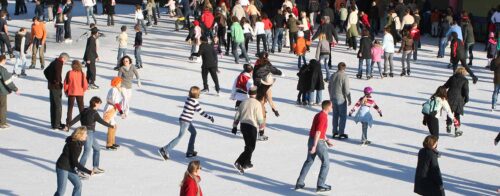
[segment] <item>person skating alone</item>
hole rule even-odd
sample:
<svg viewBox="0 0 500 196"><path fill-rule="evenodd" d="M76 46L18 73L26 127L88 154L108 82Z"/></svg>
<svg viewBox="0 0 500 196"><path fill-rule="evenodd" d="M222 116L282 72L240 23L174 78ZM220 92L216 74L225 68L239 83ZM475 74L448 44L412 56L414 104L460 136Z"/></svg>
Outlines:
<svg viewBox="0 0 500 196"><path fill-rule="evenodd" d="M333 133L332 138L347 139L348 135L344 133L346 124L347 114L347 107L351 105L351 96L349 82L349 78L345 72L346 68L346 64L343 62L338 63L338 71L332 75L329 81L328 92L329 90L330 99L333 105L333 120L332 124L333 126L332 131Z"/></svg>
<svg viewBox="0 0 500 196"><path fill-rule="evenodd" d="M33 19L33 23L31 29L31 34L32 52L31 67L30 65L29 69L34 69L36 66L36 58L38 52L42 71L45 67L45 61L44 57L45 49L45 44L47 35L47 31L46 30L45 25L38 17L34 17Z"/></svg>
<svg viewBox="0 0 500 196"><path fill-rule="evenodd" d="M235 105L235 109L238 110L238 108L242 101L244 101L249 98L249 97L248 93L250 89L254 84L252 76L253 72L253 66L249 64L244 64L243 67L243 72L241 72L235 80L233 86L231 94L231 99L236 101Z"/></svg>
<svg viewBox="0 0 500 196"><path fill-rule="evenodd" d="M116 150L120 147L115 141L115 136L117 129L117 123L115 119L116 114L120 115L122 119L126 118L126 115L123 110L123 106L126 105L127 100L123 93L122 82L122 78L118 77L114 77L111 82L111 88L108 93L106 100L107 102L104 111L105 111L103 117L106 122L114 126L109 128L108 127L107 137L106 150Z"/></svg>
<svg viewBox="0 0 500 196"><path fill-rule="evenodd" d="M202 70L203 88L200 93L209 93L208 76L209 72L215 84L215 88L217 96L218 96L220 91L219 82L217 74L219 72L218 67L218 58L217 53L212 44L209 44L208 41L207 37L203 36L202 38L201 36L201 44L197 53L194 54L194 56L201 56L202 62L202 67L201 65Z"/></svg>
<svg viewBox="0 0 500 196"><path fill-rule="evenodd" d="M12 91L16 92L17 95L20 95L20 92L14 83L13 83L11 74L8 71L8 70L4 67L6 62L6 56L4 55L0 55L0 129L5 129L10 127L11 126L7 124L7 95L11 93Z"/></svg>
<svg viewBox="0 0 500 196"><path fill-rule="evenodd" d="M365 87L363 93L364 91L364 96L359 99L349 113L349 116L352 116L352 112L353 113L359 108L358 112L356 114L355 119L354 119L356 123L361 122L362 126L362 132L361 145L367 145L372 143L368 140L367 135L368 127L371 127L373 123L373 118L370 112L370 108L372 107L377 111L381 118L382 116L382 112L378 105L375 102L371 94L373 93L373 89L370 87Z"/></svg>
<svg viewBox="0 0 500 196"><path fill-rule="evenodd" d="M120 63L120 67L118 71L118 77L121 77L122 81L121 80L122 86L121 84L123 94L125 98L127 101L123 104L122 108L124 113L128 116L128 114L130 110L130 102L132 94L132 81L134 77L134 75L137 81L137 85L139 88L143 86L142 85L139 74L135 66L132 65L132 60L129 56L125 56L121 59Z"/></svg>
<svg viewBox="0 0 500 196"><path fill-rule="evenodd" d="M14 48L13 50L16 57L16 61L13 70L12 75L15 76L22 77L26 77L27 75L25 71L25 70L27 63L26 55L30 46L30 40L31 38L29 32L28 34L25 28L20 28L18 32L16 33L15 40ZM20 74L16 74L16 72L19 68L20 67L21 68L21 72Z"/></svg>
<svg viewBox="0 0 500 196"><path fill-rule="evenodd" d="M500 56L491 62L490 69L492 71L494 71L494 76L493 80L494 86L494 90L492 96L492 104L491 111L494 111L496 108L497 103L498 95L500 92Z"/></svg>
<svg viewBox="0 0 500 196"><path fill-rule="evenodd" d="M411 37L411 36L408 30L403 30L402 37L403 35L401 46L398 52L396 53L401 53L402 51L402 56L401 60L402 64L402 71L401 76L410 76L410 60L412 57L413 52L416 48L414 41Z"/></svg>
<svg viewBox="0 0 500 196"><path fill-rule="evenodd" d="M121 32L117 37L116 35L116 40L118 43L118 49L117 60L117 64L114 70L117 70L121 67L119 66L123 57L126 56L126 52L128 43L128 39L127 28L124 24L121 28Z"/></svg>
<svg viewBox="0 0 500 196"><path fill-rule="evenodd" d="M64 130L65 124L61 124L62 110L62 104L61 102L63 86L62 75L63 66L69 59L69 55L66 53L61 53L58 58L51 62L48 67L44 70L44 74L48 82L49 95L50 101L50 113L51 125L52 129Z"/></svg>
<svg viewBox="0 0 500 196"><path fill-rule="evenodd" d="M142 57L141 59L142 47L143 40L142 36L142 32L139 26L137 25L135 25L134 29L136 33L135 35L134 44L134 53L136 60L136 68L139 69L143 68Z"/></svg>
<svg viewBox="0 0 500 196"><path fill-rule="evenodd" d="M96 61L99 61L99 57L97 53L97 45L98 29L95 27L91 29L91 35L87 40L86 48L85 51L83 59L85 61L87 68L87 79L89 86L89 88L93 89L97 89L100 87L95 84L96 76Z"/></svg>
<svg viewBox="0 0 500 196"><path fill-rule="evenodd" d="M384 30L383 44L382 47L384 51L384 70L383 77L387 77L388 76L393 77L393 66L394 68L393 62L393 58L395 50L395 44L394 39L391 33L391 28L387 27ZM390 71L388 75L387 72L387 71Z"/></svg>
<svg viewBox="0 0 500 196"><path fill-rule="evenodd" d="M242 132L245 145L244 151L240 155L234 164L234 166L241 175L247 170L253 168L253 164L251 162L252 154L255 148L258 131L258 128L262 126L264 122L263 109L260 101L256 99L257 91L257 87L254 86L250 89L249 94L250 98L242 102L235 115L233 125L232 133L235 134L237 133L237 125L240 124L240 131Z"/></svg>
<svg viewBox="0 0 500 196"><path fill-rule="evenodd" d="M181 138L188 129L191 135L189 140L188 147L186 154L188 158L197 156L197 152L194 149L195 142L197 133L195 128L192 123L195 112L197 112L204 117L208 119L214 124L214 117L208 114L202 109L198 100L200 95L200 88L196 86L192 86L189 91L189 95L185 102L184 108L182 113L179 118L180 129L178 136L171 141L165 146L158 149L161 156L164 160L170 159L169 151L171 151L178 143Z"/></svg>
<svg viewBox="0 0 500 196"><path fill-rule="evenodd" d="M438 139L434 136L427 136L423 142L423 148L420 149L418 155L418 160L416 169L415 173L414 188L414 192L420 195L445 196L445 195L441 173L438 161L439 154L437 150Z"/></svg>
<svg viewBox="0 0 500 196"><path fill-rule="evenodd" d="M373 76L373 71L375 63L377 64L379 72L380 78L383 79L383 71L381 67L382 56L384 53L382 46L379 41L380 40L375 40L372 48L371 49L371 68L369 71L369 75L371 79Z"/></svg>
<svg viewBox="0 0 500 196"><path fill-rule="evenodd" d="M9 38L8 26L7 24L6 17L8 13L4 11L3 7L2 5L2 10L0 13L0 43L2 43L2 54L4 54L4 48L3 44L5 44L7 47L8 53L10 56L10 58L14 58L14 55L11 46Z"/></svg>
<svg viewBox="0 0 500 196"><path fill-rule="evenodd" d="M326 132L328 125L328 115L332 110L332 105L331 101L327 100L322 102L322 111L315 115L309 134L307 158L303 165L298 179L295 186L295 190L302 189L306 186L304 182L307 174L315 159L317 155L321 161L321 168L320 170L316 188L316 192L327 192L331 190L331 186L325 183L329 170L330 159L329 158L328 148L333 146L333 142L326 137Z"/></svg>

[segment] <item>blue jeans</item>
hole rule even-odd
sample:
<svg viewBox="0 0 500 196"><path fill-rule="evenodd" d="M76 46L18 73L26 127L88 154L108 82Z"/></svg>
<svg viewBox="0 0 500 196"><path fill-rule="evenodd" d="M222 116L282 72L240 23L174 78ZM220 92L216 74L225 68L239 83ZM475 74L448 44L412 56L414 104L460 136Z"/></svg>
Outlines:
<svg viewBox="0 0 500 196"><path fill-rule="evenodd" d="M333 134L344 134L345 127L346 125L347 107L347 103L345 100L343 103L339 103L337 100L333 99L334 100L331 100L333 104L333 118L332 122L333 128L332 127Z"/></svg>
<svg viewBox="0 0 500 196"><path fill-rule="evenodd" d="M90 23L90 17L91 15L94 21L94 24L98 25L97 24L96 18L94 14L94 10L92 6L85 7L86 10L87 24L88 26Z"/></svg>
<svg viewBox="0 0 500 196"><path fill-rule="evenodd" d="M366 75L369 76L369 72L371 69L371 59L361 59L360 57L359 61L358 70L357 76L358 75L362 76L363 66L363 61L367 62L366 63L367 68L366 69Z"/></svg>
<svg viewBox="0 0 500 196"><path fill-rule="evenodd" d="M93 150L93 166L94 168L98 168L99 166L100 150L100 146L94 134L96 132L93 130L88 130L87 133L87 139L84 145L84 151L81 157L80 162L81 165L85 166L88 157L91 149Z"/></svg>
<svg viewBox="0 0 500 196"><path fill-rule="evenodd" d="M81 194L82 188L82 184L79 176L75 173L64 170L56 167L57 181L57 190L54 196L63 196L65 192L66 189L67 179L69 179L71 183L72 183L74 187L72 192L72 196L80 196Z"/></svg>
<svg viewBox="0 0 500 196"><path fill-rule="evenodd" d="M283 45L282 43L283 37L283 33L284 29L282 28L279 28L275 29L275 35L273 41L272 47L272 51L276 50L275 49L275 46L278 45L278 50L281 51Z"/></svg>
<svg viewBox="0 0 500 196"><path fill-rule="evenodd" d="M371 69L369 71L369 76L371 77L373 76L373 72L372 74L374 68L374 64L377 63L377 64L379 71L380 76L382 77L382 73L381 62L376 62L372 61L371 64Z"/></svg>
<svg viewBox="0 0 500 196"><path fill-rule="evenodd" d="M175 138L165 146L164 145L164 149L167 151L170 151L177 145L179 141L187 130L189 131L191 135L189 141L188 146L187 153L193 153L194 151L194 146L197 133L195 128L192 124L191 122L188 122L180 120L179 122L180 126L180 128L178 136Z"/></svg>
<svg viewBox="0 0 500 196"><path fill-rule="evenodd" d="M265 40L267 44L267 46L269 49L273 41L271 40L273 40L272 37L272 30L265 30L266 40Z"/></svg>
<svg viewBox="0 0 500 196"><path fill-rule="evenodd" d="M244 46L244 43L241 43L233 42L233 46L232 50L234 58L236 63L239 63L239 55L237 50L238 46L241 50L241 51L245 58L247 63L251 61L250 60L248 56L247 52Z"/></svg>
<svg viewBox="0 0 500 196"><path fill-rule="evenodd" d="M445 51L445 49L448 43L448 41L446 37L442 37L444 38L440 38L439 41L439 45L438 56L444 57Z"/></svg>
<svg viewBox="0 0 500 196"><path fill-rule="evenodd" d="M413 60L415 61L417 60L418 52L419 47L420 49L421 44L420 40L415 40L414 43L415 45L415 49L413 53Z"/></svg>
<svg viewBox="0 0 500 196"><path fill-rule="evenodd" d="M14 67L13 72L16 72L20 67L21 69L21 71L24 72L27 62L26 56L21 57L20 52L14 51L14 55L16 56L16 61Z"/></svg>
<svg viewBox="0 0 500 196"><path fill-rule="evenodd" d="M497 103L498 95L500 92L500 85L495 84L493 93L492 98L492 109L495 108L495 107Z"/></svg>
<svg viewBox="0 0 500 196"><path fill-rule="evenodd" d="M322 90L317 90L309 92L309 99L310 103L313 103L314 100L316 100L315 104L321 104L322 100ZM316 91L316 95L315 97L315 93Z"/></svg>
<svg viewBox="0 0 500 196"><path fill-rule="evenodd" d="M314 137L309 137L308 143L308 147L307 158L303 165L302 169L301 170L300 175L297 181L297 185L304 185L304 181L307 174L314 161L315 157L318 156L322 163L321 162L321 167L317 183L317 187L325 187L325 182L328 174L330 161L329 160L328 148L326 142L322 140L318 141L318 143L316 149L316 153L312 154L310 152L314 142Z"/></svg>
<svg viewBox="0 0 500 196"><path fill-rule="evenodd" d="M302 64L301 62L302 60L305 65L307 62L305 57L305 53L304 55L299 55L298 58L298 66L299 70L302 66Z"/></svg>
<svg viewBox="0 0 500 196"><path fill-rule="evenodd" d="M331 75L328 63L329 59L329 55L321 55L319 59L319 62L323 61L323 64L325 71L326 76L325 77L326 80L329 80Z"/></svg>
<svg viewBox="0 0 500 196"><path fill-rule="evenodd" d="M136 46L134 52L134 53L136 60L136 66L142 66L141 50L141 46Z"/></svg>
<svg viewBox="0 0 500 196"><path fill-rule="evenodd" d="M117 61L117 65L118 67L121 63L120 61L122 60L120 59L124 57L122 56L126 56L126 48L118 48Z"/></svg>

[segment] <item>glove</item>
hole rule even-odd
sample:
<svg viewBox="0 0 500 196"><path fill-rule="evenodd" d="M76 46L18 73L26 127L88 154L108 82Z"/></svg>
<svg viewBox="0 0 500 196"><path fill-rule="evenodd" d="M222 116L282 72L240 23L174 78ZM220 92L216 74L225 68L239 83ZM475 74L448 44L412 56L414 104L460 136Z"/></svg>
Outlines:
<svg viewBox="0 0 500 196"><path fill-rule="evenodd" d="M213 116L210 116L208 119L213 123L214 123L214 120Z"/></svg>
<svg viewBox="0 0 500 196"><path fill-rule="evenodd" d="M352 112L349 112L348 116L351 117L352 116Z"/></svg>
<svg viewBox="0 0 500 196"><path fill-rule="evenodd" d="M274 109L272 109L272 110L277 118L278 117L280 116L280 115L278 111Z"/></svg>
<svg viewBox="0 0 500 196"><path fill-rule="evenodd" d="M460 123L455 117L453 121L455 127L460 127Z"/></svg>
<svg viewBox="0 0 500 196"><path fill-rule="evenodd" d="M237 127L233 127L231 132L235 135L237 134Z"/></svg>

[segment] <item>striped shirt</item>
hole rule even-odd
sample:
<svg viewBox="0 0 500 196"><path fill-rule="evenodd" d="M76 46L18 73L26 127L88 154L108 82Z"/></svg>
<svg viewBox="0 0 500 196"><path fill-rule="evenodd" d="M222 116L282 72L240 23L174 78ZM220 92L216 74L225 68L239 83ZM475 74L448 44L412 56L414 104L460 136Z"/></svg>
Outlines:
<svg viewBox="0 0 500 196"><path fill-rule="evenodd" d="M179 119L186 122L191 122L193 119L194 113L197 112L202 116L208 119L211 117L211 116L204 112L204 111L201 107L198 100L193 98L188 97L186 101L185 102L184 108L182 114L181 114Z"/></svg>
<svg viewBox="0 0 500 196"><path fill-rule="evenodd" d="M352 113L356 111L359 107L363 106L372 107L379 113L381 113L382 112L378 105L376 104L374 99L370 96L368 96L366 101L367 102L363 103L363 99L366 97L364 96L360 98L355 105L351 110L350 112Z"/></svg>

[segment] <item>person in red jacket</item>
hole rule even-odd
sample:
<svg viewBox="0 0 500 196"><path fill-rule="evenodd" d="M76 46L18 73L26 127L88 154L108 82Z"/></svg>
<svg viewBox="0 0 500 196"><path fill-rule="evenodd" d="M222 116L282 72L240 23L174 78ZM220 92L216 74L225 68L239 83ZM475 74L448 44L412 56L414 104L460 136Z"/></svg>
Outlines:
<svg viewBox="0 0 500 196"><path fill-rule="evenodd" d="M203 34L206 36L211 36L209 37L213 40L212 30L214 22L214 16L212 13L212 12L211 8L205 8L201 17L201 21L203 25L200 26L202 26Z"/></svg>
<svg viewBox="0 0 500 196"><path fill-rule="evenodd" d="M415 48L413 54L413 58L415 62L417 59L417 52L421 45L420 38L421 40L421 36L420 31L418 28L418 24L416 23L414 23L410 32L410 36L411 36L415 45Z"/></svg>
<svg viewBox="0 0 500 196"><path fill-rule="evenodd" d="M68 124L72 119L73 108L75 100L76 100L80 114L84 108L84 94L88 87L88 83L85 75L82 70L82 66L79 60L72 60L72 70L67 72L64 81L64 92L68 99L68 106L66 124Z"/></svg>
<svg viewBox="0 0 500 196"><path fill-rule="evenodd" d="M180 196L203 196L202 191L200 186L199 183L201 180L199 173L201 169L200 161L196 160L192 160L188 165L188 168L184 175L184 177L181 183Z"/></svg>

